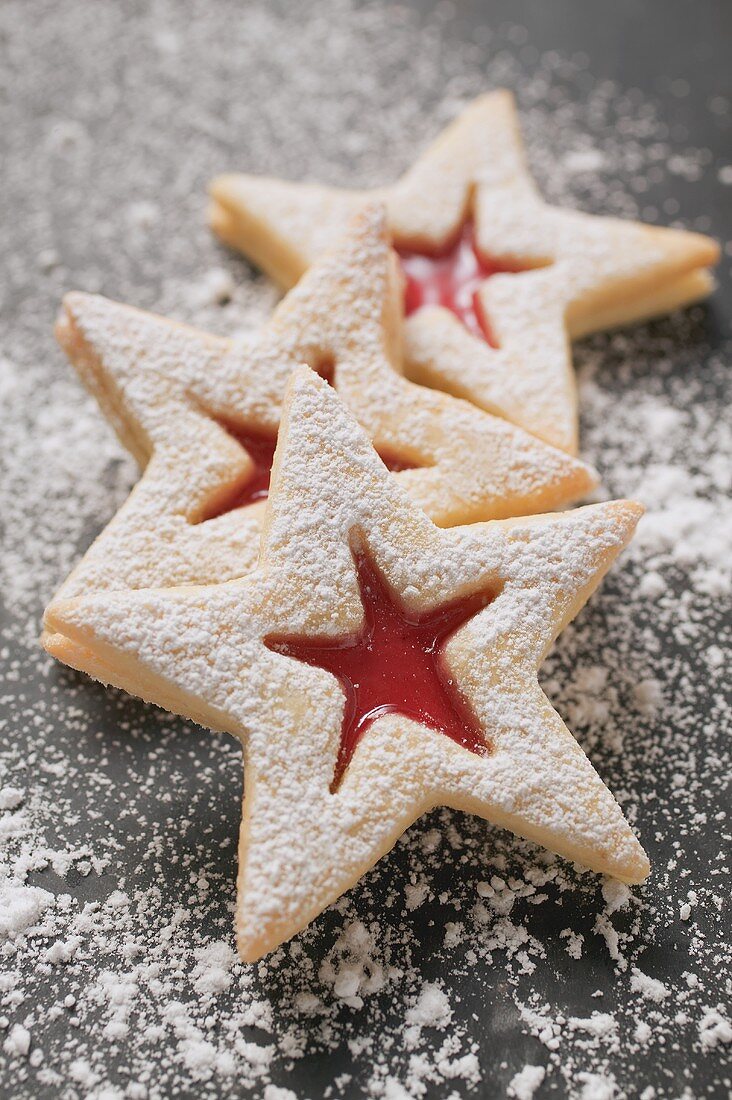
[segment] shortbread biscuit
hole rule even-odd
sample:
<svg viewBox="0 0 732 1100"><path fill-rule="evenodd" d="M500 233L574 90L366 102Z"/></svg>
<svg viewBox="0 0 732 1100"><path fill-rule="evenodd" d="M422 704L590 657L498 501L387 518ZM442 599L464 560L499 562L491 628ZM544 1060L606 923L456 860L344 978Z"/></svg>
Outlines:
<svg viewBox="0 0 732 1100"><path fill-rule="evenodd" d="M569 341L587 333L656 316L706 297L714 286L709 268L719 260L718 244L703 235L552 207L541 200L527 167L513 97L507 91L496 91L476 99L436 140L395 185L371 191L350 191L247 175L225 174L211 183L210 224L221 239L246 254L285 287L289 287L340 234L350 215L370 196L386 203L392 240L408 269L415 253L423 255L424 301L447 300L453 308L425 305L410 316L405 329L405 371L411 379L446 391L516 424L556 447L576 454L578 429L576 389ZM486 277L464 284L466 259L469 279L479 268ZM468 226L476 251L461 247ZM455 308L455 291L469 298ZM466 312L474 323L465 327Z"/></svg>
<svg viewBox="0 0 732 1100"><path fill-rule="evenodd" d="M342 242L313 268L279 306L269 324L252 339L234 341L218 338L93 295L68 295L57 328L59 339L123 442L145 469L140 482L57 594L64 599L94 590L215 582L242 576L255 565L259 550L261 520L284 391L292 368L304 362L327 375L411 496L440 526L542 511L576 500L596 484L595 474L587 466L468 403L408 382L400 373L401 283L385 233L383 210L373 204L355 219ZM85 654L64 637L44 635L47 651L76 668L85 669Z"/></svg>
<svg viewBox="0 0 732 1100"><path fill-rule="evenodd" d="M538 685L537 670L557 634L576 615L630 536L642 509L629 501L614 501L557 514L440 529L413 503L401 482L387 472L361 427L328 385L307 368L297 369L290 383L276 455L259 565L248 577L224 583L153 590L104 592L58 602L48 611L47 625L86 649L90 673L106 680L109 669L131 692L242 740L246 764L236 922L241 959L255 960L297 932L367 871L417 817L440 803L475 813L599 872L633 883L646 878L649 862L614 799ZM357 678L346 671L353 655Z"/></svg>

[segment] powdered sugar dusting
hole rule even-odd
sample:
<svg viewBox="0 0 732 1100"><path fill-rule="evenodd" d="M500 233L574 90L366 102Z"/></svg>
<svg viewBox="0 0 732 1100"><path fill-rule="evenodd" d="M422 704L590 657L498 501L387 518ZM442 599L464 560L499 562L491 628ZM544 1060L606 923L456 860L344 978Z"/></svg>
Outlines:
<svg viewBox="0 0 732 1100"><path fill-rule="evenodd" d="M251 462L224 428L240 426L276 433L285 386L292 369L302 363L331 371L332 380L378 448L416 466L400 476L411 495L438 522L446 524L545 510L581 495L594 485L593 473L578 462L458 400L410 384L401 377L399 299L385 234L383 208L373 203L357 215L338 244L307 273L262 330L229 342L93 295L69 294L58 325L59 338L120 437L145 468L137 489L61 588L60 595L68 597L87 591L227 580L248 573L256 560L260 540L261 502L207 520L211 507L227 499L251 473ZM50 651L79 666L58 644Z"/></svg>
<svg viewBox="0 0 732 1100"><path fill-rule="evenodd" d="M727 1092L729 1076L729 951L723 936L728 877L724 686L728 634L710 585L730 574L715 532L723 511L730 439L722 405L729 351L710 353L708 327L701 312L578 345L584 446L612 495L640 495L652 517L664 511L664 536L637 542L548 660L542 681L625 806L638 804L657 875L620 907L564 865L462 814L439 810L417 825L361 885L264 965L227 965L208 950L231 941L235 839L240 809L239 747L50 667L35 645L41 608L93 535L125 498L136 472L55 348L49 329L62 293L72 287L108 294L229 336L262 321L274 300L271 285L213 246L203 220L204 182L222 166L341 184L388 182L471 97L495 85L517 88L530 156L544 196L598 212L685 222L707 232L691 177L717 178L718 165L638 94L592 78L581 58L535 57L521 27L487 28L470 47L454 44L439 20L418 31L403 10L300 4L297 36L289 34L275 5L189 5L183 18L155 7L129 20L116 5L56 5L30 21L25 4L0 9L11 94L0 106L11 216L1 221L7 270L2 290L9 331L0 370L4 431L3 517L13 516L3 552L3 701L1 784L26 792L23 803L3 810L3 881L49 891L56 901L2 950L2 1085L20 1098L65 1092L145 1100L178 1090L290 1100L294 1097L470 1095L476 1063L482 1078L474 1094L500 1095L527 1066L547 1071L541 1090L654 1099ZM443 990L453 1015L447 1033L426 1026L408 1049L406 1017L427 982ZM683 500L713 503L694 525L676 504L681 482L645 476L650 466L688 472ZM216 267L234 275L234 299L224 307L198 293ZM672 993L658 1004L629 991L634 967ZM327 961L359 990L360 1008L335 995ZM565 1022L612 1015L618 1026L596 1035ZM634 688L649 679L661 686L653 707ZM585 170L574 154L602 153L602 167ZM583 940L581 956L568 953L564 928ZM667 537L675 521L685 526L681 545ZM192 986L205 975L218 987L201 994ZM716 118L727 108L721 95L709 104Z"/></svg>
<svg viewBox="0 0 732 1100"><path fill-rule="evenodd" d="M413 378L467 398L474 404L505 417L555 446L574 452L577 447L577 404L568 338L669 311L705 297L714 286L706 269L718 261L718 245L703 236L560 209L544 204L527 169L513 99L501 89L475 99L393 186L373 192L385 201L391 235L397 247L437 253L455 238L466 216L474 220L477 246L483 256L518 270L485 280L476 292L496 345L469 331L450 310L435 307L419 310L406 325L406 371ZM288 286L342 230L348 211L363 201L363 192L344 191L234 174L213 181L212 226L220 235ZM268 227L270 249L262 241L264 225ZM289 263L279 260L283 250L295 258Z"/></svg>
<svg viewBox="0 0 732 1100"><path fill-rule="evenodd" d="M439 803L473 811L588 866L633 883L645 879L648 860L606 788L537 689L536 672L549 645L584 602L632 534L640 509L623 500L549 516L438 530L383 467L364 432L327 383L303 366L289 383L258 567L244 581L200 587L97 594L55 603L46 615L49 629L63 632L90 654L85 666L103 680L111 666L113 680L140 696L243 739L248 763L240 855L237 933L241 957L254 960L292 936L376 862L423 809ZM350 546L356 536L365 546L387 582L407 608L420 616L474 592L491 591L493 601L448 640L444 653L450 672L473 710L492 751L479 756L400 713L379 715L358 743L337 791L331 790L343 709L343 695L333 677L273 650L266 638L300 634L322 638L356 633L363 617Z"/></svg>

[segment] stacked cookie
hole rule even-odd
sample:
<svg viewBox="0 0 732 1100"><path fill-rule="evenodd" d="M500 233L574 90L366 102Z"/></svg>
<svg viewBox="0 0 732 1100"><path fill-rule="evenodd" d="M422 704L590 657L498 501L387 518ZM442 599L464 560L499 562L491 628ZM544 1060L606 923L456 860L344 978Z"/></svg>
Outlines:
<svg viewBox="0 0 732 1100"><path fill-rule="evenodd" d="M213 183L212 228L290 289L263 330L240 342L222 339L91 295L71 294L65 300L56 332L71 360L144 472L129 498L73 571L47 610L42 642L62 662L243 741L246 762L236 932L242 959L255 959L294 934L372 866L413 820L436 804L472 811L595 870L637 883L647 875L648 861L612 797L538 686L537 669L557 634L578 611L631 535L640 507L623 500L554 513L594 488L596 474L577 458L577 404L569 350L571 337L686 305L709 292L717 245L702 236L550 208L542 203L526 170L512 99L500 91L476 100L395 186L366 194L243 176L224 176Z"/></svg>

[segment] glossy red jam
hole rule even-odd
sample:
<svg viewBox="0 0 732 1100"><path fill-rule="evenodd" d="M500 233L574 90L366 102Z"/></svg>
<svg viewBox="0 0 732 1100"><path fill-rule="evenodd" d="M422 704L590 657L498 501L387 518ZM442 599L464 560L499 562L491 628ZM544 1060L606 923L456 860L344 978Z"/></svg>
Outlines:
<svg viewBox="0 0 732 1100"><path fill-rule="evenodd" d="M497 346L477 297L479 288L484 280L495 274L518 270L483 258L477 253L473 222L467 221L454 245L439 255L429 255L407 250L398 250L406 279L405 298L405 312L407 316L425 306L436 305L449 309L456 315L470 332L484 339L492 346Z"/></svg>
<svg viewBox="0 0 732 1100"><path fill-rule="evenodd" d="M482 728L463 695L449 675L442 655L446 640L491 600L484 592L445 605L418 618L404 609L366 554L359 552L355 557L365 622L359 633L335 639L279 636L265 639L265 644L275 651L329 671L338 678L346 696L340 747L333 784L335 789L349 763L361 735L377 718L388 713L400 713L444 734L476 754L485 755L489 750Z"/></svg>
<svg viewBox="0 0 732 1100"><path fill-rule="evenodd" d="M225 429L248 453L253 462L254 467L247 481L233 492L219 507L206 515L206 519L216 518L233 510L266 499L269 491L271 471L277 442L277 434L249 428L234 427L226 425ZM379 450L380 457L390 471L395 472L416 468L415 464L395 453Z"/></svg>
<svg viewBox="0 0 732 1100"><path fill-rule="evenodd" d="M268 495L271 471L277 442L277 434L236 427L227 429L246 451L254 464L254 468L246 483L227 504L224 512L265 499Z"/></svg>

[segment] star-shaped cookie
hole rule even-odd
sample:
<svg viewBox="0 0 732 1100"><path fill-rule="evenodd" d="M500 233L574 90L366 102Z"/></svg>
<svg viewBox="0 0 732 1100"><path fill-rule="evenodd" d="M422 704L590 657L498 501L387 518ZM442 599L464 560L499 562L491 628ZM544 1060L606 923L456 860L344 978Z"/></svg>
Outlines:
<svg viewBox="0 0 732 1100"><path fill-rule="evenodd" d="M411 496L441 526L546 510L583 496L597 481L589 467L467 403L408 381L400 374L401 282L386 236L383 208L373 204L357 215L339 244L319 261L281 303L266 328L250 339L235 341L219 338L93 295L68 295L57 328L59 339L124 443L145 469L134 491L57 594L63 598L96 590L224 581L245 574L257 561L263 505L286 383L293 368L303 362L327 375ZM85 654L66 638L45 634L44 645L56 658L85 670Z"/></svg>
<svg viewBox="0 0 732 1100"><path fill-rule="evenodd" d="M113 667L133 691L216 730L239 736L244 745L245 787L239 853L237 936L241 959L253 961L296 933L367 871L418 816L439 803L475 813L599 872L633 883L646 878L649 862L615 801L539 687L536 670L558 633L575 616L632 533L641 507L622 500L563 513L444 529L436 527L382 464L367 436L330 386L304 366L293 374L285 403L258 567L245 578L213 585L95 594L57 603L48 613L48 626L86 647L102 678ZM349 648L360 650L349 664Z"/></svg>
<svg viewBox="0 0 732 1100"><path fill-rule="evenodd" d="M244 252L285 287L290 286L339 233L353 210L369 195L385 201L392 238L408 276L407 309L416 309L406 325L405 370L410 378L461 397L520 426L557 447L575 454L577 446L577 402L569 341L588 333L662 314L705 297L714 286L708 269L720 258L717 244L703 235L552 207L543 202L527 169L513 97L506 91L495 91L474 101L438 138L396 184L368 193L231 173L212 182L211 226L222 240Z"/></svg>

